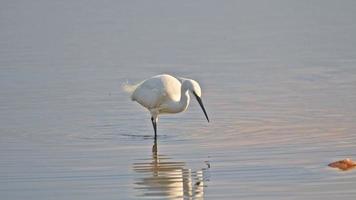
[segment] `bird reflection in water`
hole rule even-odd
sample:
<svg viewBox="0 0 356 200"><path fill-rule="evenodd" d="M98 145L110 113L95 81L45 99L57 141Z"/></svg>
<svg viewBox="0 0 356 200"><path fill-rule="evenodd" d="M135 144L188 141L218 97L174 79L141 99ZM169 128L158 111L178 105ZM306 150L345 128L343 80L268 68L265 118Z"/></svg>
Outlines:
<svg viewBox="0 0 356 200"><path fill-rule="evenodd" d="M150 197L163 197L166 199L204 199L204 193L205 183L207 180L206 175L208 168L205 168L195 171L185 168L185 162L175 162L166 156L158 154L157 142L155 139L152 151L152 158L144 161L145 162L134 163L133 166L134 171L143 175L143 178L139 178L135 183L135 189L141 191L139 196Z"/></svg>

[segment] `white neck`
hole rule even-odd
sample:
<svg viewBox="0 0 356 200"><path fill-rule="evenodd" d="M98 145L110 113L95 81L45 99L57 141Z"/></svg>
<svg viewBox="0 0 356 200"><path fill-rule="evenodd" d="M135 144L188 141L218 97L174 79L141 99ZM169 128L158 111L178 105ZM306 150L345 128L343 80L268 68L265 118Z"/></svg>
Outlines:
<svg viewBox="0 0 356 200"><path fill-rule="evenodd" d="M167 109L167 113L178 113L186 110L188 106L190 101L189 90L187 88L183 87L183 83L182 85L181 90L181 96L179 101L171 102L169 106L168 105L169 109L168 111Z"/></svg>
<svg viewBox="0 0 356 200"><path fill-rule="evenodd" d="M181 97L179 103L179 105L181 109L180 113L181 112L186 110L188 106L190 101L189 90L186 88L181 87Z"/></svg>

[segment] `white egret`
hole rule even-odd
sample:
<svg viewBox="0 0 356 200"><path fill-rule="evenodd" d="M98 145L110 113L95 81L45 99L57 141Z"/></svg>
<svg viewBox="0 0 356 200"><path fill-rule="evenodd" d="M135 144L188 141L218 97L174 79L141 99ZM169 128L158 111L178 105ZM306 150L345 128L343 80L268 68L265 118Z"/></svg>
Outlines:
<svg viewBox="0 0 356 200"><path fill-rule="evenodd" d="M209 122L209 119L201 99L201 89L199 84L195 80L184 78L178 78L165 74L161 74L163 75L158 75L143 81L137 85L133 85L125 84L122 88L131 95L131 100L137 102L144 107L148 109L151 115L151 119L156 139L157 135L157 128L158 116L161 114L166 114L177 113L182 112L186 110L189 104L190 100L189 91L195 96L203 111L208 122Z"/></svg>

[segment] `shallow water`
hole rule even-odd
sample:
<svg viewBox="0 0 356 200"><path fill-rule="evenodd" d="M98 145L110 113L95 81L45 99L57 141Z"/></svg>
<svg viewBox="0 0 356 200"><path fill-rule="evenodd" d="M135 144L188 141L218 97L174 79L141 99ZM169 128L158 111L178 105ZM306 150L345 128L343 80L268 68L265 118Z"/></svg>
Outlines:
<svg viewBox="0 0 356 200"><path fill-rule="evenodd" d="M356 170L343 172L327 167L328 163L348 157L356 158L356 47L355 3L351 1L224 1L185 1L175 2L159 1L155 3L134 1L63 1L57 2L1 1L0 6L0 199L200 199L355 199ZM149 114L119 89L123 81L136 82L160 73L166 73L197 79L203 87L203 100L212 123L207 123L197 103L193 101L186 113L161 116L158 126L158 140L155 146Z"/></svg>

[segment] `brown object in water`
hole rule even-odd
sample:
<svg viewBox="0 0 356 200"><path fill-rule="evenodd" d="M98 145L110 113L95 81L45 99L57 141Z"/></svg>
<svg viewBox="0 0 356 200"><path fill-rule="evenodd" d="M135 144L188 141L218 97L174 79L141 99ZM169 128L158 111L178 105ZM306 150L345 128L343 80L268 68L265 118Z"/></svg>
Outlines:
<svg viewBox="0 0 356 200"><path fill-rule="evenodd" d="M346 170L352 169L352 168L356 167L356 162L352 161L352 160L348 158L346 159L334 162L329 164L328 166L335 168L338 168L345 171Z"/></svg>

